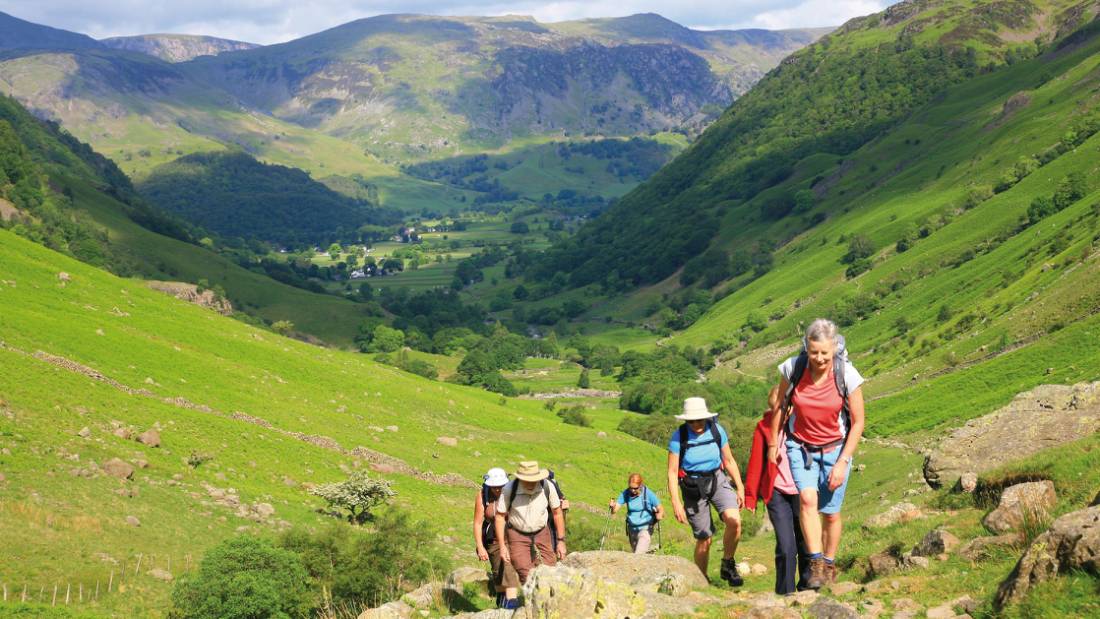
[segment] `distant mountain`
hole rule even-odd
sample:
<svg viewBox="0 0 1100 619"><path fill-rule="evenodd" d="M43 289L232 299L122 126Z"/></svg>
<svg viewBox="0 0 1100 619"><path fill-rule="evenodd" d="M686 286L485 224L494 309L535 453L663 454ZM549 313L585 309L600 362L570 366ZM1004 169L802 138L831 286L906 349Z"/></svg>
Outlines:
<svg viewBox="0 0 1100 619"><path fill-rule="evenodd" d="M142 35L106 38L99 41L103 45L112 48L144 53L169 62L184 62L200 56L215 56L224 52L246 50L261 47L256 44L201 35L150 34Z"/></svg>
<svg viewBox="0 0 1100 619"><path fill-rule="evenodd" d="M422 159L498 146L520 136L634 135L687 127L701 128L787 54L815 40L824 30L765 33L760 31L708 32L690 30L655 14L623 18L542 24L527 16L490 18L389 15L360 20L290 42L223 56L196 59L185 66L193 77L221 86L251 108L355 142L372 153L395 160Z"/></svg>
<svg viewBox="0 0 1100 619"><path fill-rule="evenodd" d="M85 35L36 24L20 19L5 13L0 12L0 49L58 49L63 50L88 49L100 47L99 41Z"/></svg>

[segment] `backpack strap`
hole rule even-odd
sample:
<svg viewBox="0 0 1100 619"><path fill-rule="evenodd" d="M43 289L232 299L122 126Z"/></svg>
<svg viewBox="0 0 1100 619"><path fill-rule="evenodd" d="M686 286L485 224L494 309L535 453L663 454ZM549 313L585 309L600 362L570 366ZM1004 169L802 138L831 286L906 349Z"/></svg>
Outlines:
<svg viewBox="0 0 1100 619"><path fill-rule="evenodd" d="M683 423L679 428L680 462L680 471L684 471L684 459L688 450L689 430L687 423ZM721 448L721 436L717 422L708 419L707 424L711 437L709 440L702 441L690 446L695 447L712 443Z"/></svg>
<svg viewBox="0 0 1100 619"><path fill-rule="evenodd" d="M508 504L509 510L511 510L517 493L519 483L519 479L515 479L510 482L511 486L509 494L509 499Z"/></svg>
<svg viewBox="0 0 1100 619"><path fill-rule="evenodd" d="M846 383L845 374L845 359L838 353L834 360L833 368L834 378L837 390L842 399L841 420L843 424L843 431L846 438L851 426L849 395Z"/></svg>
<svg viewBox="0 0 1100 619"><path fill-rule="evenodd" d="M688 436L689 430L687 424L685 423L680 425L679 431L679 468L681 472L684 472L684 462L688 446Z"/></svg>

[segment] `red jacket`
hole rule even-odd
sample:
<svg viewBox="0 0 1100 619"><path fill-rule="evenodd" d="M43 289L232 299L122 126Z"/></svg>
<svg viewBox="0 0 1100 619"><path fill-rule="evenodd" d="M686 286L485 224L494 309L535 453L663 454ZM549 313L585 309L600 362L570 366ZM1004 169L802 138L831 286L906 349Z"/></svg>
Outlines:
<svg viewBox="0 0 1100 619"><path fill-rule="evenodd" d="M766 503L771 499L778 470L777 465L767 461L767 445L768 427L770 419L770 414L758 423L754 432L751 450L747 465L745 484L745 507L754 512L758 499Z"/></svg>

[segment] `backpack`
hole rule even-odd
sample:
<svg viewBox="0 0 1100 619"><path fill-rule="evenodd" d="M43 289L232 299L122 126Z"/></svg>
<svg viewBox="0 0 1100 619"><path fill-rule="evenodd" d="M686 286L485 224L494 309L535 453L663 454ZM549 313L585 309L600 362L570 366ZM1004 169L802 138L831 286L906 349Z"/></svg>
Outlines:
<svg viewBox="0 0 1100 619"><path fill-rule="evenodd" d="M640 496L642 497L643 505L642 511L649 514L651 519L647 526L656 521L656 510L648 505L648 498L649 490L644 484L641 488ZM631 512L629 497L625 502L628 514ZM624 490L624 495L627 493Z"/></svg>
<svg viewBox="0 0 1100 619"><path fill-rule="evenodd" d="M487 518L483 520L482 531L484 546L490 545L495 539L495 523ZM488 505L493 502L490 498L489 489L487 485L483 484L481 488L481 499L483 507Z"/></svg>
<svg viewBox="0 0 1100 619"><path fill-rule="evenodd" d="M851 426L850 415L849 395L845 380L844 372L847 361L847 353L843 336L837 336L837 348L834 356L833 369L834 381L838 392L842 398L841 420L843 433L847 437L848 430ZM783 398L781 409L784 415L783 424L792 421L792 400L795 389L802 379L808 367L808 354L806 344L804 340L803 349L796 358L786 392ZM788 428L788 433L793 434L793 428Z"/></svg>
<svg viewBox="0 0 1100 619"><path fill-rule="evenodd" d="M681 478L687 473L684 469L684 459L688 450L689 428L686 422L679 427L679 469ZM719 431L717 422L708 419L707 423L711 436L711 438L695 444L690 447L696 447L713 443L719 446L721 445L721 436Z"/></svg>

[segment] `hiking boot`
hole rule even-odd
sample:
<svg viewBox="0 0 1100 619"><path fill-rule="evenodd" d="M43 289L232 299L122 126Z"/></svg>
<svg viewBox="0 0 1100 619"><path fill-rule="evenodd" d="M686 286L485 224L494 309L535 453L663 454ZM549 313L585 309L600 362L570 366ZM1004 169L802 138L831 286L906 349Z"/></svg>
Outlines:
<svg viewBox="0 0 1100 619"><path fill-rule="evenodd" d="M826 580L826 584L831 584L836 582L839 571L835 563L830 563L826 562L825 569Z"/></svg>
<svg viewBox="0 0 1100 619"><path fill-rule="evenodd" d="M732 587L738 587L744 584L743 579L738 572L738 571L735 559L722 559L720 573L720 577L728 583Z"/></svg>
<svg viewBox="0 0 1100 619"><path fill-rule="evenodd" d="M810 576L806 584L806 588L810 590L818 590L828 582L828 568L823 558L810 559Z"/></svg>

